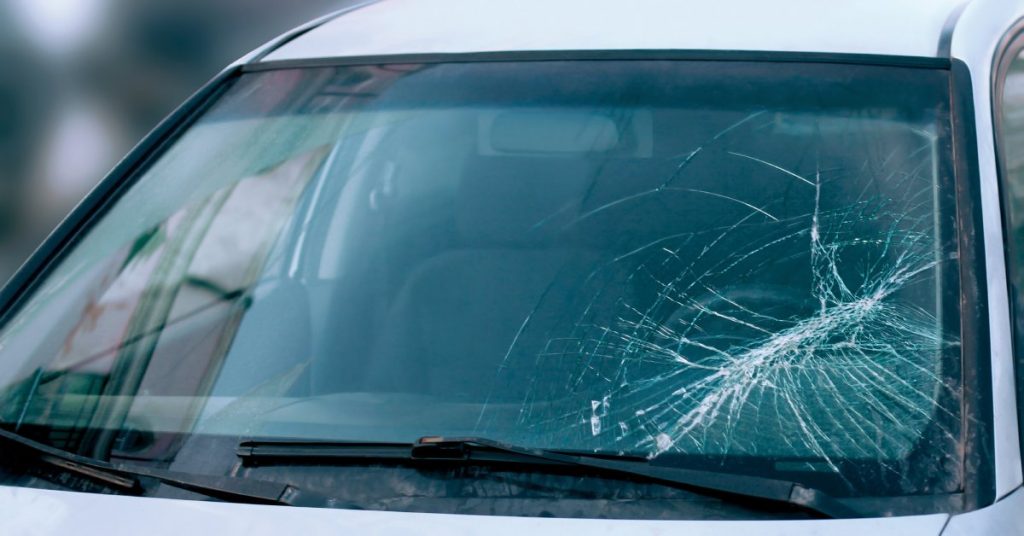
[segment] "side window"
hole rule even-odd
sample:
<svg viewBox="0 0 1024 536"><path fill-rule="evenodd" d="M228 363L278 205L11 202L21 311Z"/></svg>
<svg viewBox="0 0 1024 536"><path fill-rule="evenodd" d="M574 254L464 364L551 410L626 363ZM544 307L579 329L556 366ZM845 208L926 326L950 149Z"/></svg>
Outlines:
<svg viewBox="0 0 1024 536"><path fill-rule="evenodd" d="M996 65L996 75L993 87L994 113L997 155L1005 215L1007 259L1014 327L1015 368L1017 372L1018 400L1018 415L1021 420L1022 444L1024 446L1024 35L1018 34L1008 47L1004 47Z"/></svg>

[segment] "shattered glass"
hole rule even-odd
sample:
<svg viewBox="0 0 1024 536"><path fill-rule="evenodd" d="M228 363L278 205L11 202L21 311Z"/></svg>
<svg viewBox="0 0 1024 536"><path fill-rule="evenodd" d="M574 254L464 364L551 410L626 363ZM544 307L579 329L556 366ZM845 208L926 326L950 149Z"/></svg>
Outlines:
<svg viewBox="0 0 1024 536"><path fill-rule="evenodd" d="M791 130L867 130L875 135L901 126L858 122L757 112L728 127L684 158L664 183L591 208L563 224L569 228L624 203L677 195L687 203L721 203L700 230L662 234L603 263L585 276L578 316L538 327L532 317L543 308L562 308L564 303L541 303L522 325L520 338L542 330L540 351L521 352L518 340L513 341L498 376L499 391L517 387L500 383L508 368L529 367L531 382L518 388L522 401L516 424L524 439L623 452L680 453L725 456L766 456L810 460L839 473L841 460L878 459L895 473L932 422L948 422L932 440L956 442L957 387L946 378L941 356L959 348L958 337L942 330L942 305L935 288L943 266L951 267L956 253L937 250L932 166L935 135L921 131L910 132L906 147L893 149L879 162L866 158L860 168L837 167L812 138L802 150L814 155L797 171L771 161L774 155L740 153L751 138L782 122ZM701 175L701 157L710 169L729 159L746 171L745 178L777 184L764 193L746 183L737 188L717 175ZM480 416L484 431L490 426L486 406Z"/></svg>

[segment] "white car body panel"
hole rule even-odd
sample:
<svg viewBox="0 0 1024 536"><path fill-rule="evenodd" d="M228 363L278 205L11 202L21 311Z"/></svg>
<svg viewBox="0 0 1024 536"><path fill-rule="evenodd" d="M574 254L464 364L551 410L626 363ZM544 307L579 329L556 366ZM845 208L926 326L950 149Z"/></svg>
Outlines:
<svg viewBox="0 0 1024 536"><path fill-rule="evenodd" d="M974 0L955 18L964 0L860 0L856 2L732 0L689 2L678 0L523 0L502 3L477 0L389 0L365 3L310 23L242 58L236 64L340 57L550 50L727 50L936 56L945 28L956 21L950 53L970 66L973 86L987 271L992 361L997 504L954 517L944 514L890 518L806 521L659 521L529 518L296 508L116 496L0 486L0 534L64 535L69 533L138 534L188 534L252 535L373 533L378 534L532 534L539 536L569 533L718 535L727 536L830 534L840 536L866 533L877 536L1024 534L1024 474L1021 463L1002 228L991 117L990 86L992 54L1011 23L1024 16L1024 0Z"/></svg>
<svg viewBox="0 0 1024 536"><path fill-rule="evenodd" d="M884 519L823 520L776 522L748 521L660 521L539 518L365 511L213 503L196 501L115 496L9 487L0 487L0 534L42 536L93 533L111 536L145 534L153 536L192 534L216 534L220 536L253 536L371 534L382 536L407 536L411 534L515 536L528 535L535 536L576 534L599 535L640 535L683 534L690 536L785 536L823 535L846 536L868 534L875 536L937 536L949 518L943 514Z"/></svg>
<svg viewBox="0 0 1024 536"><path fill-rule="evenodd" d="M996 167L991 104L991 75L993 54L1008 25L1024 15L1024 3L1002 0L983 0L968 6L961 16L953 35L951 51L954 57L964 60L971 69L981 184L982 209L986 255L993 391L993 416L996 423L994 445L997 464L996 479L997 497L1001 497L1021 485L1022 477L1013 361L1012 332L1008 299L999 190Z"/></svg>
<svg viewBox="0 0 1024 536"><path fill-rule="evenodd" d="M1022 522L1022 512L1024 512L1024 489L1018 489L1009 496L989 507L952 517L946 528L942 533L943 536L979 536L983 535L1004 536L1024 536L1024 522Z"/></svg>
<svg viewBox="0 0 1024 536"><path fill-rule="evenodd" d="M805 0L770 2L744 0L691 1L665 0L634 0L627 2L612 0L521 0L513 2L488 2L477 0L389 0L363 7L331 21L270 53L265 61L320 57L365 56L404 54L553 50L683 49L823 52L934 56L942 29L949 15L964 0L864 0L842 3Z"/></svg>

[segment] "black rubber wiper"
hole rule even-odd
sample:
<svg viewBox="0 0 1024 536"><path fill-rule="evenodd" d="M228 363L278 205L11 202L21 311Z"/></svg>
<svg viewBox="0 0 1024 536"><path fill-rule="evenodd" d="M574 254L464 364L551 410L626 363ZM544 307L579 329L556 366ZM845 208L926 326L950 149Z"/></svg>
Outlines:
<svg viewBox="0 0 1024 536"><path fill-rule="evenodd" d="M46 445L6 430L0 429L0 456L5 464L17 463L28 458L30 462L39 462L107 485L124 493L135 495L146 495L153 485L149 481L154 481L214 498L232 502L297 506L326 506L356 508L352 506L341 506L327 497L305 492L295 486L267 481L225 476L201 475L151 468L112 464L75 454Z"/></svg>
<svg viewBox="0 0 1024 536"><path fill-rule="evenodd" d="M348 462L408 462L438 460L543 464L583 467L622 476L638 477L648 481L677 486L700 492L727 496L735 500L788 504L830 518L856 518L864 515L846 506L822 491L796 482L753 476L659 465L641 457L538 449L514 445L479 437L425 437L414 443L393 443L346 441L298 441L254 440L242 442L236 452L246 465L257 465L262 462L284 463L307 462L329 463Z"/></svg>

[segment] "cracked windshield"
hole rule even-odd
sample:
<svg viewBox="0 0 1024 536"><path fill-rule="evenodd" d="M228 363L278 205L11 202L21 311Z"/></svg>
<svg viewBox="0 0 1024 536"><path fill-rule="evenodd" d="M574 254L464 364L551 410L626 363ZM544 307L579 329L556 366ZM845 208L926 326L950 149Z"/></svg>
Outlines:
<svg viewBox="0 0 1024 536"><path fill-rule="evenodd" d="M184 469L203 437L318 439L411 442L423 436L477 436L533 447L641 456L680 466L784 477L849 497L949 493L961 490L962 414L957 256L946 72L925 69L796 63L607 60L367 65L265 71L240 75L93 223L25 298L0 332L0 420L4 427L61 448L103 459L155 461Z"/></svg>

